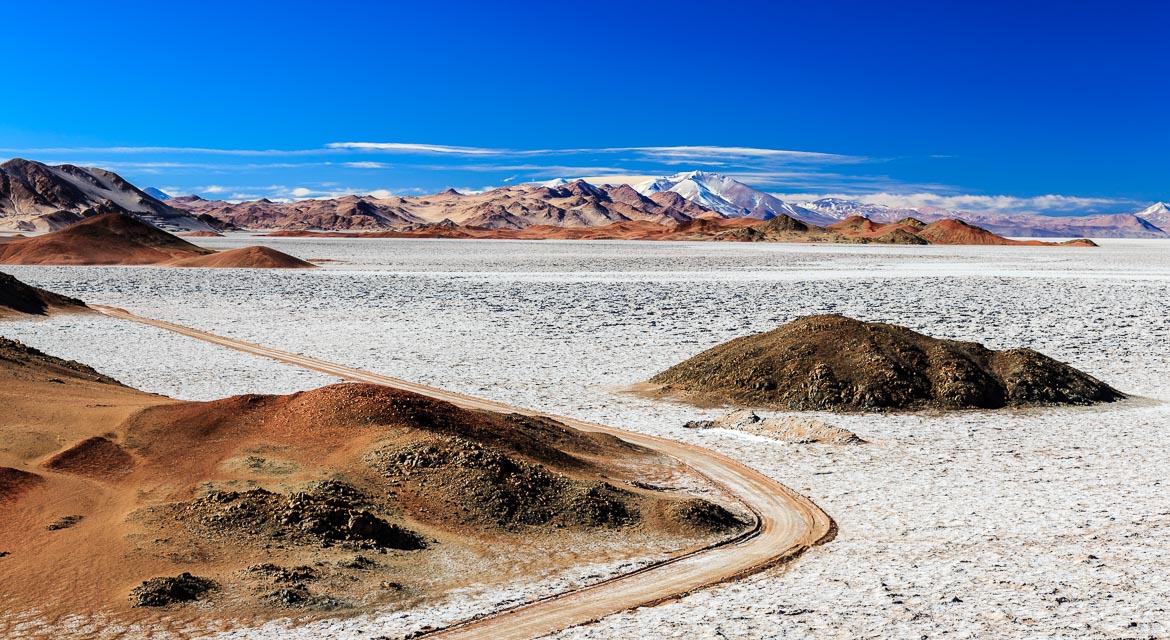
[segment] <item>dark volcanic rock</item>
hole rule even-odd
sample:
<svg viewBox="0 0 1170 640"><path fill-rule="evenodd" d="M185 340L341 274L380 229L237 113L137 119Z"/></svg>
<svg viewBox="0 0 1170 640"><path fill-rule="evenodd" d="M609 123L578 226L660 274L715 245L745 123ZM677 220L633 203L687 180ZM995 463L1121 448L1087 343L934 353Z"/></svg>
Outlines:
<svg viewBox="0 0 1170 640"><path fill-rule="evenodd" d="M67 515L58 519L46 526L46 529L50 531L57 531L71 528L82 520L84 516L78 515Z"/></svg>
<svg viewBox="0 0 1170 640"><path fill-rule="evenodd" d="M651 382L662 386L665 393L694 401L798 410L861 411L939 409L988 409L1042 405L1085 405L1122 399L1126 396L1082 372L1029 349L994 351L975 343L935 339L895 325L864 322L836 315L803 317L770 332L736 339L715 347L653 377Z"/></svg>
<svg viewBox="0 0 1170 640"><path fill-rule="evenodd" d="M216 588L216 583L208 579L195 576L185 572L175 577L157 577L146 581L132 591L130 595L130 600L135 607L163 607L171 604L198 600L206 593Z"/></svg>

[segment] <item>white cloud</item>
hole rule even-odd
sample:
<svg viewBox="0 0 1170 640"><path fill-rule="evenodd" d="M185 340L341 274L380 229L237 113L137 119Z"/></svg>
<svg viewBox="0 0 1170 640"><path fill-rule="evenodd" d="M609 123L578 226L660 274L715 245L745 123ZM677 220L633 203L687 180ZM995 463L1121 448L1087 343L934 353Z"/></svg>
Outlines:
<svg viewBox="0 0 1170 640"><path fill-rule="evenodd" d="M952 210L985 213L1072 212L1119 211L1135 205L1136 201L1124 199L1085 197L1051 194L1027 197L1003 195L945 194L931 192L899 193L882 192L862 194L852 193L773 193L785 201L804 202L829 197L850 200L867 204L883 205L893 208L937 207Z"/></svg>
<svg viewBox="0 0 1170 640"><path fill-rule="evenodd" d="M583 176L581 179L591 184L598 185L610 184L617 185L624 184L631 185L656 179L662 176L654 175L614 174L607 175Z"/></svg>
<svg viewBox="0 0 1170 640"><path fill-rule="evenodd" d="M737 159L766 159L770 161L833 164L866 162L872 159L864 157L829 153L734 146L650 146L544 149L512 149L395 142L333 142L325 146L330 149L340 149L370 152L411 153L470 156L542 156L631 153L646 158L678 163L688 160Z"/></svg>
<svg viewBox="0 0 1170 640"><path fill-rule="evenodd" d="M244 156L279 156L308 155L328 153L329 149L301 149L293 150L271 149L222 149L201 147L137 146L111 146L109 147L56 147L34 148L0 148L0 153L24 155L73 154L88 153L135 154L194 154Z"/></svg>
<svg viewBox="0 0 1170 640"><path fill-rule="evenodd" d="M351 168L364 169L387 169L394 166L386 163L367 161L361 162L349 162L343 163L343 166Z"/></svg>
<svg viewBox="0 0 1170 640"><path fill-rule="evenodd" d="M338 149L368 151L377 151L407 153L447 154L464 155L498 155L506 152L504 150L496 149L430 144L402 143L394 142L334 142L326 145L327 149Z"/></svg>
<svg viewBox="0 0 1170 640"><path fill-rule="evenodd" d="M752 158L786 162L813 163L822 164L856 163L871 161L867 157L814 152L747 147L701 146L664 146L662 147L636 147L603 149L599 151L616 152L627 151L639 153L648 157L683 160Z"/></svg>

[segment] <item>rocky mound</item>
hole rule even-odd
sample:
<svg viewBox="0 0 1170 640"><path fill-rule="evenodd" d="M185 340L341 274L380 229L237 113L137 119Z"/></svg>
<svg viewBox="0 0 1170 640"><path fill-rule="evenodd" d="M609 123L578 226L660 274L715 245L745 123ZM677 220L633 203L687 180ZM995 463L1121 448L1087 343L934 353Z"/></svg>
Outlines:
<svg viewBox="0 0 1170 640"><path fill-rule="evenodd" d="M30 265L145 265L162 263L182 258L210 254L211 250L199 247L173 235L130 216L119 214L106 214L86 219L70 226L44 235L22 239L0 245L0 263Z"/></svg>
<svg viewBox="0 0 1170 640"><path fill-rule="evenodd" d="M732 531L748 524L733 513L722 506L700 498L690 498L671 502L665 507L666 517L669 521L681 527L705 533L710 532L721 532Z"/></svg>
<svg viewBox="0 0 1170 640"><path fill-rule="evenodd" d="M97 372L0 340L0 494L20 517L0 519L0 537L11 556L0 563L6 579L23 587L8 595L13 611L36 610L57 617L81 611L112 611L110 621L128 625L154 618L124 605L131 585L130 603L145 608L203 600L183 613L217 619L268 619L299 611L374 610L443 595L451 588L475 582L498 584L563 568L565 557L643 558L648 549L688 548L713 542L744 523L733 513L684 491L645 484L668 476L687 488L705 482L668 457L610 436L575 430L552 419L471 410L405 391L364 384L342 384L286 396L245 395L211 402L180 402L94 382Z"/></svg>
<svg viewBox="0 0 1170 640"><path fill-rule="evenodd" d="M129 473L134 468L134 458L117 444L104 437L96 436L82 441L71 447L54 455L44 464L45 468L64 473L83 475L99 478L110 478Z"/></svg>
<svg viewBox="0 0 1170 640"><path fill-rule="evenodd" d="M301 268L316 268L311 263L268 247L260 246L251 246L206 255L184 258L167 263L167 266L182 267L225 268L255 268L278 269Z"/></svg>
<svg viewBox="0 0 1170 640"><path fill-rule="evenodd" d="M277 541L287 544L322 546L342 543L353 549L385 549L416 550L426 547L425 541L420 535L397 524L392 524L370 511L373 506L371 500L358 489L340 482L323 482L292 494L275 493L259 488L242 492L230 491L215 491L200 499L170 506L166 513L202 538L221 539L238 544L250 541L265 544Z"/></svg>
<svg viewBox="0 0 1170 640"><path fill-rule="evenodd" d="M44 483L44 479L36 474L8 467L0 467L0 503L17 498L29 490Z"/></svg>
<svg viewBox="0 0 1170 640"><path fill-rule="evenodd" d="M174 577L158 577L145 581L131 592L130 599L133 607L162 607L170 605L198 600L218 586L214 581L204 578L193 576L189 573L183 573Z"/></svg>
<svg viewBox="0 0 1170 640"><path fill-rule="evenodd" d="M374 452L369 458L372 465L387 478L405 487L404 500L428 505L428 509L457 518L461 523L503 527L555 525L562 527L617 527L637 522L640 517L634 501L635 495L605 482L578 480L479 443L456 437L439 437Z"/></svg>
<svg viewBox="0 0 1170 640"><path fill-rule="evenodd" d="M18 313L36 315L45 315L51 310L81 310L87 306L82 301L53 293L48 291L27 285L10 275L0 272L0 316L10 313Z"/></svg>
<svg viewBox="0 0 1170 640"><path fill-rule="evenodd" d="M1125 395L1078 370L1029 349L994 351L975 343L935 339L895 325L864 322L836 315L803 317L770 332L744 337L719 345L651 378L664 394L702 403L723 403L794 410L869 411L936 409L990 409L1044 405L1082 405L1119 400Z"/></svg>
<svg viewBox="0 0 1170 640"><path fill-rule="evenodd" d="M364 455L368 495L380 495L386 485L397 487L390 502L373 501L371 511L382 513L402 509L413 517L446 528L464 529L468 526L513 529L519 527L620 527L642 522L642 512L662 500L587 477L598 474L598 459L644 455L647 450L607 435L577 431L547 418L472 411L405 391L367 384L343 384L286 396L242 396L213 402L163 405L147 409L127 421L126 446L153 465L165 466L170 475L198 475L201 456L208 456L215 441L263 442L268 446L295 446L306 454L297 464L309 466L313 450L327 451L345 441L382 434L382 445ZM256 515L265 510L254 504L245 510Z"/></svg>

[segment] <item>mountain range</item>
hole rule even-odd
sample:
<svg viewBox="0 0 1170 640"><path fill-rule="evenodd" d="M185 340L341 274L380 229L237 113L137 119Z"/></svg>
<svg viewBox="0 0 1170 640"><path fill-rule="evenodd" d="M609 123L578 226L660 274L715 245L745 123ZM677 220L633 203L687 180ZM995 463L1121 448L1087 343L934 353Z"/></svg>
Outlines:
<svg viewBox="0 0 1170 640"><path fill-rule="evenodd" d="M491 229L520 229L536 225L567 227L595 227L621 222L642 221L671 225L700 218L725 217L672 191L644 196L628 185L595 186L583 180L575 180L558 186L529 184L505 187L476 194L463 194L451 189L430 196L377 198L365 196L352 196L281 203L264 199L238 203L205 200L194 195L170 198L167 203L193 213L209 215L242 228L267 229L385 230L435 224L479 227Z"/></svg>
<svg viewBox="0 0 1170 640"><path fill-rule="evenodd" d="M868 204L836 198L826 198L801 204L806 208L827 216L845 217L862 216L878 222L890 222L909 217L930 221L945 219L960 219L1002 235L1017 237L1088 237L1107 238L1130 237L1165 238L1170 236L1161 226L1170 224L1166 217L1150 219L1160 211L1165 211L1165 205L1160 203L1136 214L1126 213L1079 216L1050 216L1021 213L977 212L947 209L929 206L906 208L889 207L885 205Z"/></svg>
<svg viewBox="0 0 1170 640"><path fill-rule="evenodd" d="M955 218L1007 237L1170 237L1170 207L1159 202L1139 212L1083 216L1048 216L1024 213L974 212L927 206L898 208L830 197L808 202L788 202L729 177L711 172L689 171L636 184L593 184L581 179L509 186L476 193L463 193L450 189L430 196L384 197L353 195L335 198L277 202L265 199L241 202L207 200L195 195L173 197L155 188L140 189L110 171L66 165L52 166L16 158L0 165L0 229L47 232L101 213L124 213L171 231L213 231L219 229L366 231L409 230L436 225L484 228L494 230L520 230L534 226L586 228L633 222L672 226L697 220L745 219L768 220L784 215L818 227L828 227L857 215L878 223L891 223L910 218L928 222Z"/></svg>
<svg viewBox="0 0 1170 640"><path fill-rule="evenodd" d="M829 226L853 216L861 216L879 223L890 223L909 218L930 222L948 219L959 219L1001 235L1019 237L1137 237L1160 238L1170 237L1170 207L1163 203L1158 203L1140 212L1082 216L1050 216L1020 213L962 211L930 206L912 207L892 207L837 198L825 198L807 202L787 202L723 175L699 171L691 171L636 184L633 188L644 194L672 191L728 217L748 217L766 219L783 214L819 226Z"/></svg>
<svg viewBox="0 0 1170 640"><path fill-rule="evenodd" d="M807 207L784 202L772 195L758 190L729 177L718 174L699 171L691 171L640 183L633 186L638 193L652 197L656 194L675 193L688 200L729 218L745 217L766 220L781 215L787 215L811 224L825 226L843 220L845 216L827 215Z"/></svg>
<svg viewBox="0 0 1170 640"><path fill-rule="evenodd" d="M119 213L133 216L163 229L175 231L212 231L214 226L187 211L173 208L114 173L102 169L84 168L66 164L53 166L17 158L0 164L0 228L21 231L48 231L62 228L85 218L107 213Z"/></svg>

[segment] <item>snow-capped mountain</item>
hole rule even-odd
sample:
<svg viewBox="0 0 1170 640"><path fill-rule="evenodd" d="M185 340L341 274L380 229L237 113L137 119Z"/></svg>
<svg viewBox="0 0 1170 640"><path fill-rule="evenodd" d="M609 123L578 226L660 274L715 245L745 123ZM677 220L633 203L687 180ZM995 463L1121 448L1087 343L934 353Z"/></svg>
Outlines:
<svg viewBox="0 0 1170 640"><path fill-rule="evenodd" d="M1170 236L1157 221L1170 222L1170 209L1160 202L1137 214L1104 214L1081 216L1054 216L1020 212L991 211L979 212L953 210L932 206L901 208L853 201L837 198L824 198L799 205L824 215L843 219L850 216L864 216L876 222L893 222L911 217L927 222L951 218L960 219L970 224L985 228L997 234L1013 237L1026 237L1165 238Z"/></svg>
<svg viewBox="0 0 1170 640"><path fill-rule="evenodd" d="M668 191L676 193L690 201L717 212L728 218L750 217L765 220L784 214L808 223L818 225L831 224L839 220L784 201L724 175L699 171L690 171L633 185L634 189L645 196Z"/></svg>
<svg viewBox="0 0 1170 640"><path fill-rule="evenodd" d="M798 205L827 216L842 220L851 216L861 216L869 218L876 222L893 222L909 217L918 217L921 213L918 209L908 208L892 208L885 205L865 203L843 199L830 197L808 202L804 202ZM946 214L939 217L956 217L953 212L939 210Z"/></svg>
<svg viewBox="0 0 1170 640"><path fill-rule="evenodd" d="M1134 215L1164 230L1170 229L1170 206L1163 202L1158 202Z"/></svg>

